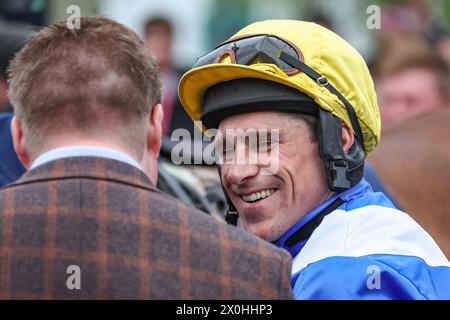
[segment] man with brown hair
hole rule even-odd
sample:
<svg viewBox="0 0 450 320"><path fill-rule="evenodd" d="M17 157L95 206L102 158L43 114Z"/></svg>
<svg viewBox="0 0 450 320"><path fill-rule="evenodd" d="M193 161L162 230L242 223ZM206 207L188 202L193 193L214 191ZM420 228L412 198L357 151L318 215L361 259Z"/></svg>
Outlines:
<svg viewBox="0 0 450 320"><path fill-rule="evenodd" d="M70 30L63 22L46 27L32 37L11 63L9 81L10 89L9 96L16 112L12 127L15 150L28 171L21 179L0 191L0 299L67 299L168 299L282 299L292 297L289 285L290 258L287 253L243 232L225 225L196 210L187 207L156 189L157 161L161 139L162 109L160 103L160 90L155 63L141 39L131 30L107 18L87 17L81 19L81 29Z"/></svg>
<svg viewBox="0 0 450 320"><path fill-rule="evenodd" d="M381 112L382 120L385 124L398 122L404 119L435 111L438 109L449 106L450 102L450 86L449 69L445 62L432 47L419 37L412 37L399 45L389 48L382 53L379 64L376 68L377 78L376 84L378 89L378 94Z"/></svg>

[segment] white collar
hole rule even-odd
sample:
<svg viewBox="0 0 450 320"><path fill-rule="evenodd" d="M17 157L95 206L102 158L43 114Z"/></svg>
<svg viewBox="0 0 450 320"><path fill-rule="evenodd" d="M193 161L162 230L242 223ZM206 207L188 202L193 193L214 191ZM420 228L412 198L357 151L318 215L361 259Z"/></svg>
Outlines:
<svg viewBox="0 0 450 320"><path fill-rule="evenodd" d="M143 171L142 167L132 158L128 155L120 151L109 148L95 146L81 145L73 145L75 146L63 147L54 149L44 153L34 160L29 170L33 169L43 164L59 159L71 157L99 157L111 159L123 162L133 166Z"/></svg>

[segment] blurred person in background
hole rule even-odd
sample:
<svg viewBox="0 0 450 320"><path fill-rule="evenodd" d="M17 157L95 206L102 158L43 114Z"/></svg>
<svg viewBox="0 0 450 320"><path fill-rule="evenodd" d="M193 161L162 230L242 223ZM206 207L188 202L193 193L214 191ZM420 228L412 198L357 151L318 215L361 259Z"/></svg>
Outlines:
<svg viewBox="0 0 450 320"><path fill-rule="evenodd" d="M183 108L179 101L177 89L179 80L183 74L183 70L178 69L174 64L172 59L173 55L174 28L171 22L166 17L151 17L145 24L145 40L149 49L155 57L160 75L162 86L162 104L164 112L163 127L163 134L168 137L175 129L182 128L189 130L192 138L194 133L194 124Z"/></svg>
<svg viewBox="0 0 450 320"><path fill-rule="evenodd" d="M171 160L172 151L179 141L172 141L171 134L177 129L183 129L188 131L190 138L183 142L186 146L185 151L189 150L191 163L204 164L203 149L207 144L201 141L202 135L182 106L178 97L178 83L184 71L175 66L173 59L174 27L168 18L157 16L148 19L144 27L144 37L147 47L156 59L162 85L162 105L164 112L163 125L163 138L159 160L159 174L158 187L164 191L178 198L186 204L215 215L222 220L224 212L219 208L224 201L224 197L221 191L220 182L215 172L215 168L201 165L194 166L174 165ZM199 137L200 149L194 147L193 142L194 137ZM218 201L209 201L214 198ZM193 161L200 158L200 161Z"/></svg>
<svg viewBox="0 0 450 320"><path fill-rule="evenodd" d="M14 56L15 53L21 49L26 40L29 35L30 31L25 25L21 24L8 22L0 17L0 112L12 112L12 107L7 98L7 69L9 62Z"/></svg>
<svg viewBox="0 0 450 320"><path fill-rule="evenodd" d="M15 111L12 128L15 151L28 171L17 181L0 190L0 230L4 237L0 243L0 258L1 274L0 299L286 299L292 296L289 278L291 259L288 253L244 232L221 223L199 211L186 206L156 188L158 173L157 160L161 143L163 115L159 80L155 62L141 38L130 29L115 21L102 17L82 17L79 29L70 30L64 21L45 27L33 35L11 63L9 74L9 95ZM82 275L79 285L69 286L68 266L77 266Z"/></svg>
<svg viewBox="0 0 450 320"><path fill-rule="evenodd" d="M445 62L434 49L419 37L410 37L409 42L403 42L402 46L396 46L388 48L383 53L378 65L376 67L376 83L382 119L385 124L391 123L422 114L435 111L440 108L447 107L450 101L450 93L449 70L448 66Z"/></svg>
<svg viewBox="0 0 450 320"><path fill-rule="evenodd" d="M25 172L25 168L19 160L14 150L11 132L11 121L13 117L11 113L0 113L0 187L10 183L16 180Z"/></svg>
<svg viewBox="0 0 450 320"><path fill-rule="evenodd" d="M433 1L421 0L395 0L381 6L381 28L374 33L377 47L377 52L374 59L370 64L378 65L392 53L397 51L422 50L439 51L444 61L449 53L445 53L445 40L448 36L448 32L443 22L435 18L432 13L432 7Z"/></svg>
<svg viewBox="0 0 450 320"><path fill-rule="evenodd" d="M430 4L433 1L423 0L396 0L388 4L381 6L381 24L382 28L376 34L378 41L382 48L397 46L402 46L403 42L408 40L407 38L408 34L415 34L423 38L430 44L435 44L438 39L444 34L445 29L441 22L435 20L432 14Z"/></svg>
<svg viewBox="0 0 450 320"><path fill-rule="evenodd" d="M25 169L17 157L16 153L14 152L10 127L11 127L12 111L13 109L7 97L7 67L10 60L14 55L23 45L29 34L29 30L24 25L20 24L10 23L0 18L0 187L14 181L24 173Z"/></svg>
<svg viewBox="0 0 450 320"><path fill-rule="evenodd" d="M450 242L448 213L450 212L449 189L448 183L450 179L447 167L450 160L447 138L450 134L448 124L450 118L449 97L450 84L449 79L450 46L446 44L447 35L442 24L433 19L431 12L432 1L416 0L412 1L394 1L392 5L382 6L382 29L376 33L379 47L377 57L373 67L382 119L383 139L377 149L370 156L367 163L381 179L383 185L397 205L405 210L423 227L431 234L446 255L450 258Z"/></svg>

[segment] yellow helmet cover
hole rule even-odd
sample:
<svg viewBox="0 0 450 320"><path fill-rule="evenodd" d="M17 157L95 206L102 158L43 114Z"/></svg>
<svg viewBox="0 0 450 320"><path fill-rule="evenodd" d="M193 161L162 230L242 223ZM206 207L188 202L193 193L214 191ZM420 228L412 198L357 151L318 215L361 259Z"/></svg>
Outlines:
<svg viewBox="0 0 450 320"><path fill-rule="evenodd" d="M335 33L314 23L294 20L268 20L254 23L242 29L227 41L252 35L272 35L295 45L300 51L304 63L328 79L329 83L337 89L353 107L360 125L364 141L364 150L367 156L376 146L380 138L381 121L373 82L365 61L359 53L349 44ZM273 64L263 63L256 63L248 66L232 63L232 59L226 58L214 63L192 69L183 75L179 85L179 94L180 100L186 111L194 121L199 121L202 113L201 107L202 99L206 89L213 85L224 81L241 78L254 78L272 81L294 88L308 95L322 108L330 112L341 120L354 131L344 103L334 94L302 72L289 75Z"/></svg>

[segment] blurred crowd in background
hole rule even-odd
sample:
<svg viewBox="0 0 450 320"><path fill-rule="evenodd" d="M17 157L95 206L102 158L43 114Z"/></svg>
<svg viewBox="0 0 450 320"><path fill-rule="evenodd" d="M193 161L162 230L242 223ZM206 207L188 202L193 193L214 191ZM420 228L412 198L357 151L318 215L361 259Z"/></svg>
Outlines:
<svg viewBox="0 0 450 320"><path fill-rule="evenodd" d="M177 90L178 82L184 71L194 64L196 58L228 38L241 28L253 21L276 18L308 20L318 23L336 32L360 51L370 68L376 86L382 118L382 135L380 148L368 158L394 201L408 212L434 236L445 253L450 257L450 185L450 148L446 147L450 133L450 128L447 124L450 117L450 0L321 0L317 1L297 0L170 0L166 1L146 0L87 0L83 1L67 0L0 0L0 184L6 184L18 178L25 170L11 152L12 148L8 126L13 110L7 99L6 73L8 62L35 28L68 18L67 8L71 5L79 5L82 15L105 15L125 24L140 33L159 63L163 93L162 102L165 115L163 131L168 138L176 128L186 128L194 135L194 126L178 100ZM184 201L220 217L225 209L225 202L215 168L194 166L176 167L170 161L170 152L174 142L166 137L161 155L160 187ZM380 28L370 29L367 21L373 13L367 10L373 4L379 7Z"/></svg>
<svg viewBox="0 0 450 320"><path fill-rule="evenodd" d="M449 86L447 73L450 62L450 0L389 0L365 1L345 0L341 1L325 0L313 1L295 0L267 1L241 0L228 1L220 0L207 0L133 1L133 6L122 0L106 0L86 1L64 0L60 1L44 0L20 0L10 1L2 0L0 4L1 60L0 105L1 111L12 111L6 100L5 72L8 60L21 45L31 31L37 27L66 19L70 14L66 9L71 5L78 5L82 15L106 15L127 25L142 35L159 62L163 85L165 113L164 130L167 135L177 128L187 126L192 129L191 123L178 101L176 92L178 80L185 70L194 64L197 57L228 38L238 30L252 21L275 18L297 19L314 21L336 32L358 49L365 58L375 78L384 124L425 111L431 111L447 103ZM366 8L376 4L380 9L380 29L370 29L367 22L371 14Z"/></svg>

